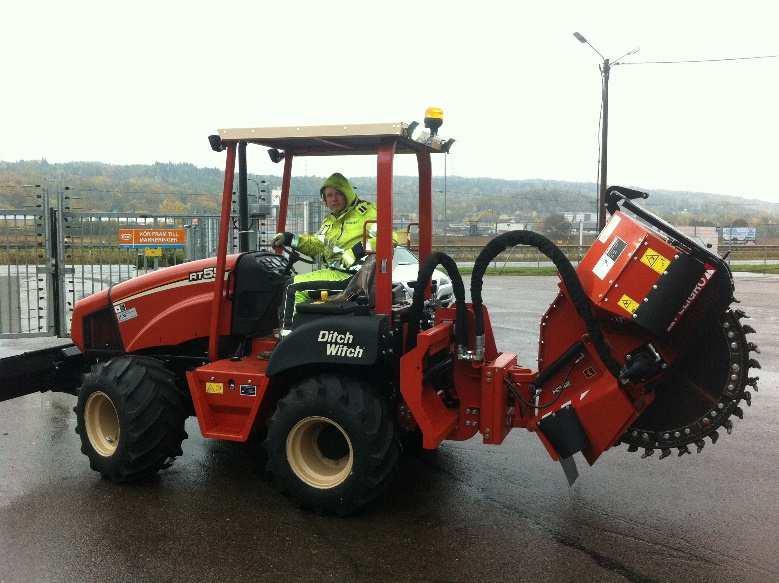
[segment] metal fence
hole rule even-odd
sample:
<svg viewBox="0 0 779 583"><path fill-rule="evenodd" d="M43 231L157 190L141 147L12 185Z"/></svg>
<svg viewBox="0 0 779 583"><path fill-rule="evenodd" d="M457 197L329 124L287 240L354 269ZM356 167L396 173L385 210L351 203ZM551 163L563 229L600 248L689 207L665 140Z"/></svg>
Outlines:
<svg viewBox="0 0 779 583"><path fill-rule="evenodd" d="M731 266L750 265L774 265L779 264L779 245L724 245L720 244L717 251ZM538 267L552 265L548 258L533 248L524 246L518 246L507 250L493 260L494 265L534 266ZM483 242L476 244L465 244L452 242L454 238L450 238L449 243L445 245L434 244L433 249L439 251L444 251L459 263L464 264L473 263L478 255L490 238L485 238ZM570 245L560 244L559 247L572 263L578 263L589 249L590 245Z"/></svg>
<svg viewBox="0 0 779 583"><path fill-rule="evenodd" d="M9 337L35 335L65 335L69 333L71 316L76 302L80 299L117 283L157 269L214 256L218 245L219 216L211 214L149 213L129 212L89 212L72 209L69 202L83 197L75 190L61 190L52 194L46 188L36 187L29 193L30 204L20 209L0 210L0 336ZM122 245L119 239L120 229L183 229L186 234L183 245L163 249L151 256L142 245L130 246ZM317 230L322 217L322 205L318 199L290 203L286 230L298 232ZM268 249L276 229L277 207L253 208L250 225L253 235L249 244L251 249ZM228 253L238 250L238 220L234 215Z"/></svg>
<svg viewBox="0 0 779 583"><path fill-rule="evenodd" d="M47 245L48 216L44 213L27 209L0 210L0 332L18 335L49 334L50 318L48 298L51 294Z"/></svg>
<svg viewBox="0 0 779 583"><path fill-rule="evenodd" d="M0 210L0 336L65 335L69 333L70 321L75 303L81 298L120 282L157 269L215 255L218 242L219 216L212 214L148 213L132 212L88 212L70 207L72 199L87 199L90 193L67 189L51 192L44 186L19 187L25 201L21 208ZM122 246L119 239L120 230L132 228L161 229L182 229L186 234L181 245L150 256L143 246ZM736 244L722 240L722 232L719 228L714 235L715 245L719 234L719 255L730 251L728 259L734 263L779 263L779 245ZM317 232L325 210L318 197L293 201L289 206L286 230L294 232ZM256 205L250 208L250 249L267 249L276 230L278 207ZM464 237L444 232L443 245L433 245L438 250L444 250L460 263L472 262L489 237ZM496 258L496 265L547 265L547 259L528 247L516 247ZM582 240L583 228L578 228L579 245L563 245L564 252L576 263L587 250L589 241ZM237 217L233 216L229 253L238 249ZM394 225L403 232L415 218L411 217ZM767 233L769 229L759 228L758 233Z"/></svg>

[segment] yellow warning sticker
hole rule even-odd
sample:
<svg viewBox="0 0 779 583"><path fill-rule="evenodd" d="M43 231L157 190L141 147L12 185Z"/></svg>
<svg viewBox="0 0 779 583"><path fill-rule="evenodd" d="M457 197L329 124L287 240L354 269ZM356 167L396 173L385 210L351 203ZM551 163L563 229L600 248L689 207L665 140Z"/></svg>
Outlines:
<svg viewBox="0 0 779 583"><path fill-rule="evenodd" d="M223 383L207 382L206 385L206 393L213 394L223 394L224 390Z"/></svg>
<svg viewBox="0 0 779 583"><path fill-rule="evenodd" d="M665 272L670 264L671 261L661 254L650 248L648 248L642 257L641 262L648 266L658 273L661 274Z"/></svg>
<svg viewBox="0 0 779 583"><path fill-rule="evenodd" d="M639 303L634 300L627 295L623 295L618 302L619 305L628 312L632 314L638 309Z"/></svg>

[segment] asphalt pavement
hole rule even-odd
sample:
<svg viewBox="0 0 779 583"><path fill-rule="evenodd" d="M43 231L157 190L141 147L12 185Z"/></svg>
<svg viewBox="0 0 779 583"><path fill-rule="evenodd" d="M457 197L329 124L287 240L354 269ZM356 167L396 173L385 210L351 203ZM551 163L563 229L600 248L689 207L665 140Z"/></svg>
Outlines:
<svg viewBox="0 0 779 583"><path fill-rule="evenodd" d="M622 446L606 452L592 469L579 459L580 479L569 489L560 466L552 462L534 434L515 430L501 446L483 446L478 439L446 443L436 452L404 459L387 496L358 516L343 519L319 516L299 509L273 489L262 473L262 455L257 445L216 442L201 438L195 419L189 419L183 457L156 478L134 485L112 485L90 470L75 433L74 396L44 393L0 403L0 582L37 581L450 581L779 581L779 545L775 542L779 516L779 449L777 443L779 345L779 276L737 275L737 296L758 332L749 338L761 347L760 389L742 421L736 420L734 432L693 456L642 459ZM500 350L518 352L522 363L535 368L538 321L556 291L556 277L496 277L486 279L485 294ZM45 339L0 340L0 357L52 342Z"/></svg>

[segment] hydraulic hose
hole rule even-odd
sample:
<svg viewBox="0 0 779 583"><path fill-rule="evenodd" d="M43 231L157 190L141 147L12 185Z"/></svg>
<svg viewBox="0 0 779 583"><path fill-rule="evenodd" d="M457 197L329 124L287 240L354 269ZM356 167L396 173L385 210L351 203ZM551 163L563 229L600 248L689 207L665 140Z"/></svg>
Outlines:
<svg viewBox="0 0 779 583"><path fill-rule="evenodd" d="M471 278L471 295L475 316L476 355L483 355L484 341L483 301L482 297L483 277L490 262L507 248L521 244L536 248L553 262L577 312L585 324L588 333L599 356L615 378L620 377L620 367L606 342L599 324L593 314L590 302L584 291L574 268L562 251L551 241L542 235L531 231L517 230L498 235L483 248L475 262Z"/></svg>
<svg viewBox="0 0 779 583"><path fill-rule="evenodd" d="M440 265L445 269L452 282L456 310L455 325L455 337L459 347L466 347L468 343L464 285L455 261L445 253L439 252L434 252L421 264L416 282L412 303L409 313L409 320L407 336L407 351L415 347L424 305L424 292L432 277L435 268Z"/></svg>

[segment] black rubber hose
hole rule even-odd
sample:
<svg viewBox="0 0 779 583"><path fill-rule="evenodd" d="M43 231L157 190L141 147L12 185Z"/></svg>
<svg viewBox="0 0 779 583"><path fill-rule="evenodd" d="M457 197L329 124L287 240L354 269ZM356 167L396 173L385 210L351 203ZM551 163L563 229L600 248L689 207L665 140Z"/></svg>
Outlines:
<svg viewBox="0 0 779 583"><path fill-rule="evenodd" d="M464 285L458 268L454 260L446 254L441 252L434 252L421 264L415 286L412 303L409 313L409 321L407 335L407 350L414 349L424 306L424 291L431 279L435 268L440 265L444 268L451 279L455 298L456 313L455 324L455 335L458 346L467 346L468 340Z"/></svg>
<svg viewBox="0 0 779 583"><path fill-rule="evenodd" d="M475 314L475 335L480 338L484 333L482 289L483 285L483 277L490 262L507 248L521 244L536 248L553 262L577 312L584 322L589 335L601 359L615 378L619 378L620 367L606 342L599 324L593 314L591 304L582 287L574 268L563 252L551 241L543 235L530 231L518 230L505 233L494 238L481 251L475 262L471 278L471 297Z"/></svg>

